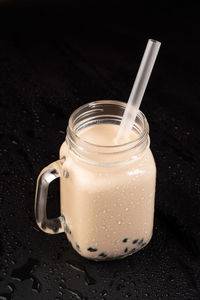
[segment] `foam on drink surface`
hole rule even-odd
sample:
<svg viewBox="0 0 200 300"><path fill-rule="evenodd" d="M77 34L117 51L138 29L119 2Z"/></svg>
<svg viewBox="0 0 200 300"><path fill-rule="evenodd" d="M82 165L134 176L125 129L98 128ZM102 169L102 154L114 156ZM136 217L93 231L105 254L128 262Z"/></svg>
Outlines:
<svg viewBox="0 0 200 300"><path fill-rule="evenodd" d="M61 211L64 215L71 233L66 235L74 248L82 255L88 258L97 259L110 259L127 255L137 251L145 246L149 241L152 235L154 207L155 181L156 170L154 160L149 147L140 159L124 166L114 167L99 167L82 162L69 153L66 164L69 174L69 179L61 178ZM103 146L115 146L115 139L118 129L118 125L108 124L100 124L81 129L78 133L79 137L90 143ZM67 146L64 142L60 151L60 157L64 156L67 152ZM137 134L132 132L127 142L137 138Z"/></svg>

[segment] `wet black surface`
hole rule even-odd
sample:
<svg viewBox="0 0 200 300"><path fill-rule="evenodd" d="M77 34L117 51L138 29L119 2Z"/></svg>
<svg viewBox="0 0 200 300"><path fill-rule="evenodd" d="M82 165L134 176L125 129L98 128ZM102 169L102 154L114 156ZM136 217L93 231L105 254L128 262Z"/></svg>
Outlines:
<svg viewBox="0 0 200 300"><path fill-rule="evenodd" d="M100 2L95 9L90 2L79 6L77 1L61 9L11 8L1 8L0 13L0 152L1 157L0 208L0 299L46 299L166 299L200 299L200 293L200 157L199 117L200 105L200 66L199 55L200 51L198 6L183 7L157 6L150 12L150 8L142 5L137 14L117 0L113 7L112 15ZM64 139L68 118L76 107L90 101L100 99L112 99L127 100L146 42L150 36L164 42L141 108L149 120L151 136L151 147L155 157L158 171L156 201L155 224L153 238L149 245L139 252L123 260L108 262L96 262L88 261L81 257L71 248L64 234L49 236L40 231L35 224L33 206L36 178L42 168L57 159L59 148ZM59 214L58 200L59 196L58 182L54 182L50 189L48 213L52 217ZM146 22L143 30L139 24L145 18ZM84 5L89 9L85 16Z"/></svg>

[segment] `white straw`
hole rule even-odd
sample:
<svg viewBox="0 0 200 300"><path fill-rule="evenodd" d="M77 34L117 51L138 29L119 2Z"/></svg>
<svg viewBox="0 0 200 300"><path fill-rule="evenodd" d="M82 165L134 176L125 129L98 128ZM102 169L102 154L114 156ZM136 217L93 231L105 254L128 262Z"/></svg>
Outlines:
<svg viewBox="0 0 200 300"><path fill-rule="evenodd" d="M133 126L144 94L157 56L161 43L153 39L149 39L142 59L136 78L130 95L126 107L120 126L118 133L116 137L115 141L118 145L120 138L126 139L129 135L131 131Z"/></svg>

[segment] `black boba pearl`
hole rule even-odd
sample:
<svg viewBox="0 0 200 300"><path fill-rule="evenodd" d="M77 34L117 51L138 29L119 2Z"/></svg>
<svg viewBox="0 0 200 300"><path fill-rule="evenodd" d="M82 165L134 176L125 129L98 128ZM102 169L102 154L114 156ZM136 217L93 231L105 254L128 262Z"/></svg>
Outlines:
<svg viewBox="0 0 200 300"><path fill-rule="evenodd" d="M91 252L96 252L98 249L90 247L87 249L87 250Z"/></svg>
<svg viewBox="0 0 200 300"><path fill-rule="evenodd" d="M139 244L141 246L143 243L144 239L143 238L138 242L138 246Z"/></svg>
<svg viewBox="0 0 200 300"><path fill-rule="evenodd" d="M124 243L126 243L128 240L128 238L125 238L121 241Z"/></svg>
<svg viewBox="0 0 200 300"><path fill-rule="evenodd" d="M136 248L133 248L132 250L133 254L136 250Z"/></svg>
<svg viewBox="0 0 200 300"><path fill-rule="evenodd" d="M106 257L107 255L106 254L102 252L102 253L98 255L101 257Z"/></svg>
<svg viewBox="0 0 200 300"><path fill-rule="evenodd" d="M134 241L133 239L133 244L136 244L137 243L139 239L135 239Z"/></svg>
<svg viewBox="0 0 200 300"><path fill-rule="evenodd" d="M127 246L124 251L126 253L128 250Z"/></svg>
<svg viewBox="0 0 200 300"><path fill-rule="evenodd" d="M77 250L81 251L80 250L80 246L76 243L75 245L76 245Z"/></svg>
<svg viewBox="0 0 200 300"><path fill-rule="evenodd" d="M47 227L46 222L44 220L41 224L42 229L44 229L44 231Z"/></svg>

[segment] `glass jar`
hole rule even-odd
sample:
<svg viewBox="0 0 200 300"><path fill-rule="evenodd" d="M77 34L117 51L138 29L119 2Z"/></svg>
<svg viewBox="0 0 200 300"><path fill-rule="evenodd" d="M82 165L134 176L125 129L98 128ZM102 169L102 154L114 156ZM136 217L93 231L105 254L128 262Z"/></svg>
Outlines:
<svg viewBox="0 0 200 300"><path fill-rule="evenodd" d="M156 174L155 162L150 148L149 129L148 123L143 113L139 110L133 129L137 134L137 138L126 143L112 146L105 146L89 143L77 134L81 129L99 124L111 124L120 125L121 120L126 106L124 102L109 100L93 101L84 105L74 111L69 120L66 138L60 149L60 159L44 169L39 176L36 193L35 208L36 220L40 228L47 233L56 233L65 232L72 246L78 253L86 258L96 260L108 260L122 258L132 254L143 248L151 239L153 227ZM60 176L60 193L61 215L58 219L48 220L46 216L46 205L49 182Z"/></svg>

